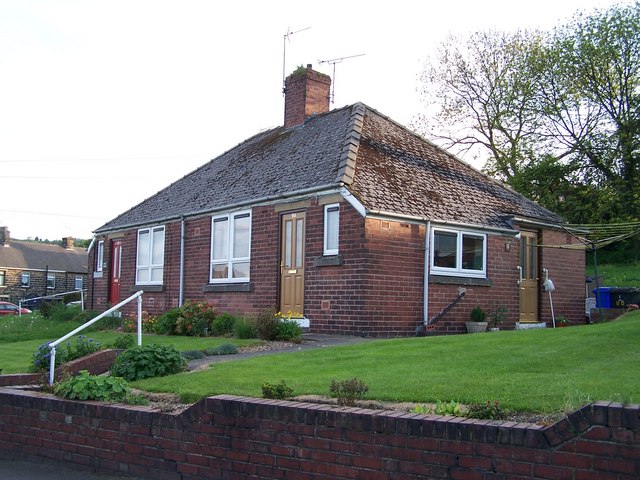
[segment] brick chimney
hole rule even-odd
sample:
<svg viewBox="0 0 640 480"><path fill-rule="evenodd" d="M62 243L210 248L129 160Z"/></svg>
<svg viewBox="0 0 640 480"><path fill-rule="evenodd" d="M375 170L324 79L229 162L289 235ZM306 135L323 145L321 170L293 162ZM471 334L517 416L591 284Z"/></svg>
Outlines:
<svg viewBox="0 0 640 480"><path fill-rule="evenodd" d="M9 247L10 243L10 233L7 226L1 226L0 229L0 245L7 247Z"/></svg>
<svg viewBox="0 0 640 480"><path fill-rule="evenodd" d="M315 114L325 113L329 111L330 107L330 91L331 79L329 76L313 70L311 64L308 64L306 68L300 68L295 71L285 80L285 119L284 124L285 128L290 128L303 124L306 119Z"/></svg>
<svg viewBox="0 0 640 480"><path fill-rule="evenodd" d="M62 239L62 243L66 250L72 250L74 247L74 241L75 241L73 237L66 237Z"/></svg>

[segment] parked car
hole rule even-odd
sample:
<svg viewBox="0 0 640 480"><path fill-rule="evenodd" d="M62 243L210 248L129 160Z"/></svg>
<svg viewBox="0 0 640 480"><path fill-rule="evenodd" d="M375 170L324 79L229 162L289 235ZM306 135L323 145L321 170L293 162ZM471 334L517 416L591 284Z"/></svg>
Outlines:
<svg viewBox="0 0 640 480"><path fill-rule="evenodd" d="M19 306L9 302L0 302L0 315L16 315L19 313ZM29 314L33 312L29 309L22 307L20 310L20 314Z"/></svg>

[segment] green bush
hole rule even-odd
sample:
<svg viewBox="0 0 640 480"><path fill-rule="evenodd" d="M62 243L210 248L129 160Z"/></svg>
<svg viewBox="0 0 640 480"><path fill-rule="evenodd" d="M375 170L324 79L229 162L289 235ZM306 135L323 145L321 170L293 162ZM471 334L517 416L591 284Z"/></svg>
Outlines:
<svg viewBox="0 0 640 480"><path fill-rule="evenodd" d="M120 376L128 381L132 381L147 378L168 375L178 373L185 370L186 366L186 361L174 347L154 344L134 347L128 350L119 355L111 368L111 374L115 376Z"/></svg>
<svg viewBox="0 0 640 480"><path fill-rule="evenodd" d="M71 361L96 352L102 349L101 343L94 340L83 335L76 336L75 344L70 341L67 342L65 346L59 345L56 348L55 367L58 367L60 364ZM51 353L49 347L49 341L39 346L34 354L32 366L31 367L32 371L47 371L50 367L50 363Z"/></svg>
<svg viewBox="0 0 640 480"><path fill-rule="evenodd" d="M256 328L257 338L268 341L272 341L276 339L278 332L278 327L279 319L275 317L275 313L273 309L266 309L260 312L256 320Z"/></svg>
<svg viewBox="0 0 640 480"><path fill-rule="evenodd" d="M356 402L364 398L364 396L368 391L368 387L362 380L355 378L341 381L332 380L330 387L331 395L337 398L338 405L347 406L355 406Z"/></svg>
<svg viewBox="0 0 640 480"><path fill-rule="evenodd" d="M65 361L68 362L96 352L102 349L101 343L94 340L83 335L78 335L76 338L76 343L67 342L66 347Z"/></svg>
<svg viewBox="0 0 640 480"><path fill-rule="evenodd" d="M238 339L252 339L257 338L257 332L255 323L250 320L246 319L241 319L235 322L234 329L234 337Z"/></svg>
<svg viewBox="0 0 640 480"><path fill-rule="evenodd" d="M481 403L469 405L467 411L466 416L473 418L484 419L489 419L496 420L504 418L504 413L498 401L491 401L489 400L485 403Z"/></svg>
<svg viewBox="0 0 640 480"><path fill-rule="evenodd" d="M299 341L302 334L302 329L295 320L280 319L277 324L276 329L276 339L284 341Z"/></svg>
<svg viewBox="0 0 640 480"><path fill-rule="evenodd" d="M195 336L208 336L211 332L212 323L215 317L215 311L207 302L199 302L187 300L180 308L180 313L176 322L175 330L178 335Z"/></svg>
<svg viewBox="0 0 640 480"><path fill-rule="evenodd" d="M32 367L32 371L36 372L41 371L45 371L50 368L51 356L51 352L49 346L50 341L38 346L33 358ZM56 348L56 355L54 368L57 367L65 361L65 357L66 351L62 348L60 349Z"/></svg>
<svg viewBox="0 0 640 480"><path fill-rule="evenodd" d="M139 404L146 403L142 397L132 395L128 383L123 378L111 376L90 375L87 370L82 370L77 376L71 377L55 385L54 390L55 394L64 398L80 400L113 401Z"/></svg>
<svg viewBox="0 0 640 480"><path fill-rule="evenodd" d="M236 322L236 318L232 315L228 313L222 313L213 320L212 325L212 334L216 336L222 336L229 337L233 335L234 331L234 327Z"/></svg>
<svg viewBox="0 0 640 480"><path fill-rule="evenodd" d="M204 358L205 357L205 353L203 351L199 350L188 350L184 351L181 351L180 354L187 360L191 360Z"/></svg>
<svg viewBox="0 0 640 480"><path fill-rule="evenodd" d="M285 381L281 380L278 384L274 384L264 383L262 387L263 398L270 399L285 399L293 397L293 389L286 385Z"/></svg>
<svg viewBox="0 0 640 480"><path fill-rule="evenodd" d="M127 334L119 336L115 339L114 343L114 347L117 349L126 350L132 348L136 345L136 339L131 333L127 333Z"/></svg>
<svg viewBox="0 0 640 480"><path fill-rule="evenodd" d="M178 318L180 314L180 308L176 308L167 311L158 317L156 322L153 328L154 333L161 335L176 335L176 323Z"/></svg>
<svg viewBox="0 0 640 480"><path fill-rule="evenodd" d="M236 346L229 343L225 343L213 348L209 348L205 350L205 354L210 356L219 355L224 355L237 354L238 350Z"/></svg>
<svg viewBox="0 0 640 480"><path fill-rule="evenodd" d="M436 405L435 412L438 415L458 416L462 416L461 405L457 402L452 399L449 403L445 402L438 401Z"/></svg>

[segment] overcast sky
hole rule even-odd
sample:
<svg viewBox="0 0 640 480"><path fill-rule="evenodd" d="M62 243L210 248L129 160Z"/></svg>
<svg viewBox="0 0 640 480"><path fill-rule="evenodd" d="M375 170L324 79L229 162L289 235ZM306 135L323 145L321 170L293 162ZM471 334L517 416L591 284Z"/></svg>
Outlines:
<svg viewBox="0 0 640 480"><path fill-rule="evenodd" d="M348 57L335 65L335 108L361 101L406 126L420 111L418 77L429 54L449 33L464 34L485 29L513 30L527 28L549 29L571 17L579 8L588 11L617 3L609 0L542 0L531 2L459 0L446 2L408 1L383 2L361 1L288 1L104 0L0 0L0 225L8 226L13 238L91 238L93 230L257 132L283 124L282 72L288 75L299 65L313 64L314 69L333 76L333 64L325 61Z"/></svg>

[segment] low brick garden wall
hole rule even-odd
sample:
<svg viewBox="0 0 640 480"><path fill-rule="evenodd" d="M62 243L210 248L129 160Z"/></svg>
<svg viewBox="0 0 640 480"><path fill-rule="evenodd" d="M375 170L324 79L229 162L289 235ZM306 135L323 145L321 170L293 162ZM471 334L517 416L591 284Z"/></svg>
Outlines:
<svg viewBox="0 0 640 480"><path fill-rule="evenodd" d="M68 464L80 469L141 476L158 480L235 479L275 479L298 480L349 479L386 480L443 479L487 480L526 479L625 480L640 479L640 405L626 406L610 402L596 402L579 410L552 426L403 413L221 395L204 399L180 413L162 413L147 407L63 400L44 393L6 387L0 389L0 456L5 458Z"/></svg>

